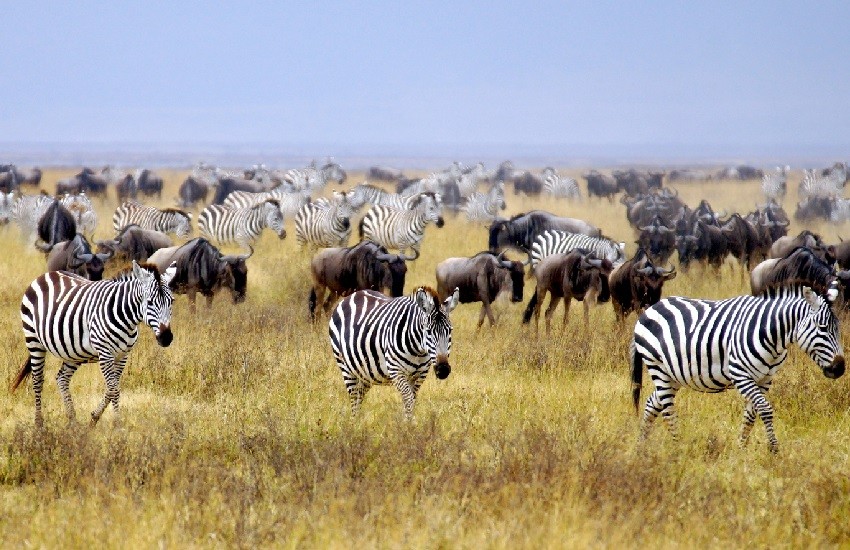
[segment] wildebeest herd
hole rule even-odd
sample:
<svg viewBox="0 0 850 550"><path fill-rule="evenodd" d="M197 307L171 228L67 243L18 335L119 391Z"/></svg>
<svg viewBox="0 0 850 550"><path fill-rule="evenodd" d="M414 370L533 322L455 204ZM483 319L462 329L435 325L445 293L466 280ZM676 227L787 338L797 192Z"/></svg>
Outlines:
<svg viewBox="0 0 850 550"><path fill-rule="evenodd" d="M230 290L234 304L244 301L249 288L248 267L255 243L267 227L283 240L287 220L294 224L297 242L313 256L303 275L313 281L304 309L314 321L330 314L328 335L355 412L372 384L393 384L401 392L406 416L412 415L416 394L432 367L439 379L449 375L452 328L449 315L458 304L482 302L477 326L512 323L496 319L491 306L503 292L514 302L523 302L525 279L533 277L537 285L516 325L536 320L547 295L546 331L559 301L565 301L564 326L573 299L583 302L585 323L594 304L610 302L620 325L634 311L639 317L630 348L636 407L643 368L649 369L655 388L645 405L642 434L660 413L676 433L673 398L680 387L713 392L735 387L746 399L743 442L757 415L764 421L771 450L777 450L771 407L765 395L792 342L798 344L832 379L843 375L844 361L837 316L845 300L850 272L850 243L827 243L810 230L787 236L790 219L783 207L788 167L766 172L742 165L711 175L720 179L761 179L763 198L750 212L716 212L707 199L688 206L670 183L711 180L700 171L621 170L584 172L584 198L576 181L551 168L519 171L507 161L494 170L457 164L419 178L407 178L401 170L375 166L367 172L369 180L342 191L347 173L330 160L301 169L273 170L261 165L237 172L199 163L179 188L174 208L143 204L147 198L161 202L164 179L151 170L85 169L56 183L56 195L28 193L24 187L41 184L42 171L0 165L0 221L17 225L23 238L47 255L46 272L27 289L22 316L29 355L14 384L32 374L38 423L44 358L48 351L64 360L58 383L70 419L74 415L68 385L78 365L97 359L108 385L103 401L91 417L96 420L110 402L117 412L121 373L142 321L153 329L161 346L170 344L172 293L187 294L192 312L197 292L211 301L219 290ZM449 212L461 223L487 226L488 237L476 255L443 259L436 268L433 286L417 286L412 295L404 295L408 264L419 259L429 224L442 227ZM589 221L537 209L505 218L506 188L521 196L545 195L569 201L614 200L618 195L633 234L610 236ZM841 195L849 174L845 163L805 173L793 219L850 220L850 205ZM749 273L753 297L716 301L662 298L664 282L692 269L715 274L731 258L743 278ZM110 188L118 199L111 238L93 241L97 220L91 197L105 203ZM90 330L51 330L55 323L97 327ZM126 267L111 279L102 279L109 265ZM224 254L217 246L240 245L242 254ZM355 225L361 242L348 246ZM319 196L330 182L336 183L333 194ZM632 254L626 254L626 241L638 245ZM194 223L201 236L191 239Z"/></svg>

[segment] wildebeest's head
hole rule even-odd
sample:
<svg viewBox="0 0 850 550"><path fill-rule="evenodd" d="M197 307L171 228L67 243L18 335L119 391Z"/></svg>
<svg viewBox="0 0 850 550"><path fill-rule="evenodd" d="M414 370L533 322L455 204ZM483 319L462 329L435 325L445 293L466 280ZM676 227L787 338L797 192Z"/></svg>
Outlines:
<svg viewBox="0 0 850 550"><path fill-rule="evenodd" d="M384 252L380 252L374 257L385 266L383 282L383 288L390 288L390 297L401 297L404 293L404 286L406 277L407 267L405 262L408 258L403 255L389 254Z"/></svg>
<svg viewBox="0 0 850 550"><path fill-rule="evenodd" d="M501 267L507 271L511 284L511 302L523 302L523 295L525 280L524 266L522 262L507 260L501 255L497 258Z"/></svg>
<svg viewBox="0 0 850 550"><path fill-rule="evenodd" d="M247 268L246 261L254 251L251 248L251 253L244 255L233 255L221 256L218 271L218 283L220 287L230 289L232 298L234 304L244 302L246 296L247 282Z"/></svg>
<svg viewBox="0 0 850 550"><path fill-rule="evenodd" d="M675 278L677 274L674 267L667 269L654 265L650 259L647 257L640 267L636 264L633 268L633 279L632 283L635 297L639 301L638 308L646 308L658 302L661 298L662 288L665 281Z"/></svg>

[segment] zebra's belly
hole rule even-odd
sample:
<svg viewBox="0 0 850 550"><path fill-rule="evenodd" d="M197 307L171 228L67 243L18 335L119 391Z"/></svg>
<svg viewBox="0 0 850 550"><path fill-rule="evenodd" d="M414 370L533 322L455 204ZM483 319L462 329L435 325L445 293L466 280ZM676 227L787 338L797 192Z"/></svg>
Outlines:
<svg viewBox="0 0 850 550"><path fill-rule="evenodd" d="M384 354L374 355L369 354L349 365L349 371L357 377L362 382L367 385L382 385L391 384L394 377L400 373L412 379L427 371L430 365L429 357L402 355L388 357Z"/></svg>
<svg viewBox="0 0 850 550"><path fill-rule="evenodd" d="M662 381L678 387L686 387L697 391L713 393L723 391L732 386L733 382L730 375L728 364L718 358L713 358L704 356L698 357L683 357L675 355L668 361L656 361L647 363L648 370L653 380Z"/></svg>

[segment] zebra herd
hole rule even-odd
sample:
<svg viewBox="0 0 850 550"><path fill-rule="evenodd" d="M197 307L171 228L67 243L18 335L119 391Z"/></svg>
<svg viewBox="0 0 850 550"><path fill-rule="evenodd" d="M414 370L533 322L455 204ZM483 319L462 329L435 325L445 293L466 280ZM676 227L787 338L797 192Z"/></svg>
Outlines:
<svg viewBox="0 0 850 550"><path fill-rule="evenodd" d="M773 426L773 410L766 395L792 344L800 346L830 379L842 376L845 369L839 322L833 308L839 290L835 284L822 294L800 284L787 287L770 287L761 294L716 301L676 297L664 299L641 313L629 347L633 404L638 408L644 367L655 385L645 402L640 437L645 438L654 419L661 414L677 437L674 397L683 386L702 392L719 392L734 387L746 399L741 440L745 444L757 416L764 422L770 451L779 450ZM17 387L31 374L34 391L36 425L43 425L41 405L45 358L48 352L63 360L56 380L69 420L76 418L69 388L70 380L79 365L97 359L106 382L106 394L90 417L95 424L110 403L117 415L121 375L138 336L138 325L147 323L161 346L168 346L172 339L170 326L173 298L169 284L175 273L174 264L161 273L155 266L133 263L131 268L114 279L95 282L61 272L50 272L35 279L22 296L21 315L28 356L12 386ZM328 323L328 339L355 414L371 386L393 384L401 395L405 417L411 418L417 394L432 367L440 380L449 376L452 329L450 315L460 301L458 289L442 302L430 287L417 287L412 294L393 299L373 290L356 291L338 303ZM347 192L335 192L331 198L312 201L304 193L234 192L224 205L208 205L197 217L202 236L220 243L235 243L248 249L267 227L283 239L285 212L293 216L298 244L326 247L345 245L352 231L351 217L363 204L371 204L359 224L360 237L418 258L426 225L443 226L441 193L421 188L411 195L391 194L364 183ZM625 261L623 242L550 229L536 237L529 254L532 269L546 257L582 248L618 266ZM191 214L175 208L160 209L129 201L120 205L112 217L116 232L132 224L181 237L191 233ZM473 222L491 221L505 205L503 183L496 183L485 193L470 191L463 212ZM12 206L12 217L25 224L54 199L39 195ZM544 182L553 196L576 197L577 184L552 172ZM311 182L339 176L321 171L289 175L307 189ZM67 209L92 210L77 198L82 207L68 201Z"/></svg>

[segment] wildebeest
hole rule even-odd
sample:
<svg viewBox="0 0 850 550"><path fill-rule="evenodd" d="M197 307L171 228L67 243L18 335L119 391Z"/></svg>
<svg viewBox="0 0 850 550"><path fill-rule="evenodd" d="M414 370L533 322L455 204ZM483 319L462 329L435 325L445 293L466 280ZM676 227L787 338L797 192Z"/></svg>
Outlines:
<svg viewBox="0 0 850 550"><path fill-rule="evenodd" d="M367 173L367 178L371 180L376 180L390 182L396 182L403 178L403 172L399 169L381 166L372 166Z"/></svg>
<svg viewBox="0 0 850 550"><path fill-rule="evenodd" d="M36 246L43 251L48 252L54 244L73 239L77 232L77 227L72 213L57 200L54 200L52 204L48 207L44 214L38 222L38 237L40 242L36 242Z"/></svg>
<svg viewBox="0 0 850 550"><path fill-rule="evenodd" d="M0 165L0 191L7 193L18 189L22 186L27 185L38 187L40 184L42 176L42 171L38 168L22 169L13 164L8 164L4 165Z"/></svg>
<svg viewBox="0 0 850 550"><path fill-rule="evenodd" d="M104 263L111 257L111 253L93 253L85 235L77 234L74 238L68 241L60 242L53 245L47 257L46 271L53 271L62 270L71 272L93 281L101 280L103 275Z"/></svg>
<svg viewBox="0 0 850 550"><path fill-rule="evenodd" d="M639 249L634 257L613 270L609 278L611 301L617 320L622 322L633 311L640 311L656 303L660 300L663 285L665 281L670 280L676 277L675 268L665 269L654 264L643 249Z"/></svg>
<svg viewBox="0 0 850 550"><path fill-rule="evenodd" d="M588 197L596 196L600 198L607 197L611 202L618 191L617 182L612 176L602 174L595 170L591 170L581 176L587 181Z"/></svg>
<svg viewBox="0 0 850 550"><path fill-rule="evenodd" d="M583 234L596 237L601 236L600 230L587 222L574 218L560 217L545 211L536 210L531 212L515 215L508 220L502 219L497 219L490 225L489 232L488 248L490 252L497 253L506 248L511 247L528 255L530 263L531 250L535 239L538 235L547 230L554 229Z"/></svg>
<svg viewBox="0 0 850 550"><path fill-rule="evenodd" d="M327 248L318 252L311 261L311 270L313 285L308 302L311 318L315 321L317 307L327 313L338 298L360 290L369 289L382 292L389 288L391 298L403 296L407 267L405 262L408 258L401 254L389 254L387 249L371 241L365 240L352 247ZM330 293L325 301L326 290Z"/></svg>
<svg viewBox="0 0 850 550"><path fill-rule="evenodd" d="M179 208L190 208L195 206L197 202L206 203L210 185L201 179L190 175L184 181L181 185L178 191L179 198L178 201Z"/></svg>
<svg viewBox="0 0 850 550"><path fill-rule="evenodd" d="M116 181L115 185L118 202L122 203L128 200L136 200L138 193L138 186L136 180L132 174L126 174Z"/></svg>
<svg viewBox="0 0 850 550"><path fill-rule="evenodd" d="M576 249L567 254L557 254L546 257L537 266L534 273L537 283L535 291L528 304L523 316L523 324L529 323L533 314L537 328L540 308L547 294L551 293L550 302L545 314L547 334L550 330L551 318L562 297L565 302L563 325L567 324L570 305L572 298L583 302L585 323L589 323L589 309L591 302L605 302L610 299L609 278L613 266L609 260L596 258L585 249Z"/></svg>
<svg viewBox="0 0 850 550"><path fill-rule="evenodd" d="M680 268L685 272L689 267L691 262L695 260L708 264L719 270L728 253L728 240L721 228L707 223L700 219L696 221L691 233L677 237L677 248Z"/></svg>
<svg viewBox="0 0 850 550"><path fill-rule="evenodd" d="M218 182L212 204L221 205L230 193L234 191L245 191L253 193L258 193L266 190L263 185L254 181L241 178L231 177L225 177L218 180Z"/></svg>
<svg viewBox="0 0 850 550"><path fill-rule="evenodd" d="M134 224L125 227L118 233L114 239L96 242L98 253L111 253L118 261L130 261L145 262L159 249L171 247L173 243L168 236L158 231L144 229Z"/></svg>
<svg viewBox="0 0 850 550"><path fill-rule="evenodd" d="M195 312L195 300L197 292L206 297L208 307L211 306L215 293L224 288L230 289L234 305L243 302L246 296L247 282L247 268L246 261L254 251L244 255L222 255L218 249L204 238L200 237L189 241L181 246L162 249L153 254L148 261L158 266L162 265L167 266L174 262L176 263L176 274L169 285L173 292L187 295L191 311Z"/></svg>
<svg viewBox="0 0 850 550"><path fill-rule="evenodd" d="M749 271L754 261L761 258L754 258L758 253L761 247L761 238L758 230L754 225L743 218L737 213L733 213L727 221L723 225L721 229L726 237L728 253L735 257L744 268Z"/></svg>
<svg viewBox="0 0 850 550"><path fill-rule="evenodd" d="M666 226L661 216L656 215L654 219L648 224L639 228L641 232L637 241L639 247L644 248L653 261L659 264L665 264L676 249L676 237L674 229Z"/></svg>
<svg viewBox="0 0 850 550"><path fill-rule="evenodd" d="M149 169L144 169L136 174L136 185L139 193L146 196L151 196L156 195L158 199L161 197L163 186L163 178Z"/></svg>
<svg viewBox="0 0 850 550"><path fill-rule="evenodd" d="M462 257L448 258L437 265L436 269L437 291L442 301L451 294L455 288L459 289L460 303L482 302L477 328L482 326L486 314L491 326L495 325L495 319L490 306L505 285L506 278L510 279L512 292L510 301L519 302L523 301L524 269L521 262L506 260L503 254L497 256L490 252L481 252L470 258Z"/></svg>
<svg viewBox="0 0 850 550"><path fill-rule="evenodd" d="M769 258L781 258L785 257L798 247L806 247L814 251L818 256L827 261L834 261L836 256L835 248L825 243L819 235L808 230L802 230L796 237L785 236L778 239L772 244L769 254Z"/></svg>
<svg viewBox="0 0 850 550"><path fill-rule="evenodd" d="M751 290L753 295L760 295L766 288L781 285L803 283L819 293L824 293L837 278L845 285L850 281L850 272L846 271L835 272L832 266L814 253L811 249L804 247L797 247L782 259L774 258L763 261L754 268L750 274Z"/></svg>

